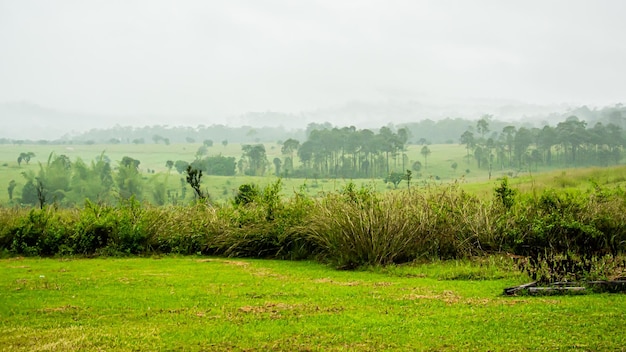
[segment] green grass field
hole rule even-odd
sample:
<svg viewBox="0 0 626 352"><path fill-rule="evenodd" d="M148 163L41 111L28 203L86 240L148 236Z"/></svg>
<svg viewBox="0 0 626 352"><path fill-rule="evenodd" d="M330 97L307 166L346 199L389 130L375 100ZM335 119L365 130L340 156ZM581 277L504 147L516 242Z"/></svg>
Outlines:
<svg viewBox="0 0 626 352"><path fill-rule="evenodd" d="M476 262L444 262L353 272L337 271L317 263L261 260L235 260L200 257L122 259L0 259L0 345L5 351L152 350L288 351L471 350L511 351L528 350L624 350L626 336L622 332L626 315L626 296L622 294L599 294L540 297L505 297L501 295L504 287L525 282L525 277L511 270L504 259L491 258Z"/></svg>

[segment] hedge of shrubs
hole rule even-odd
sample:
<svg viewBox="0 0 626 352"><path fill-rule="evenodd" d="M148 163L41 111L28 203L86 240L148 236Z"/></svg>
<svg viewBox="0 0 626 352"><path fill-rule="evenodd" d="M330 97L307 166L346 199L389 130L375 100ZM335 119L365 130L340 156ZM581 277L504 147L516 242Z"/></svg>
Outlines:
<svg viewBox="0 0 626 352"><path fill-rule="evenodd" d="M541 281L580 279L607 267L624 268L624 263L619 261L626 246L626 195L622 189L593 187L585 191L565 191L547 190L540 194L519 194L503 179L490 198L482 199L465 192L454 185L380 193L350 183L343 190L313 198L297 192L288 199L279 198L280 181L261 189L254 185L242 185L236 198L230 204L212 204L206 200L185 206L158 207L142 204L132 199L115 206L96 204L87 200L81 209L62 209L49 204L42 209L0 208L0 250L9 255L48 256L144 255L155 253L198 254L245 257L293 259L314 259L330 263L339 268L353 268L366 265L385 265L423 259L467 258L492 253L509 253L530 276Z"/></svg>

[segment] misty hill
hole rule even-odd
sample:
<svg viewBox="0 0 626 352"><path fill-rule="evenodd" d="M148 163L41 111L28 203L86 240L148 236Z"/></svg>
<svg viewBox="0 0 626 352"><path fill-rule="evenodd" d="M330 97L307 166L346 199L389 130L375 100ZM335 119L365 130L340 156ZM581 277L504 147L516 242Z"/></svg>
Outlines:
<svg viewBox="0 0 626 352"><path fill-rule="evenodd" d="M384 102L351 102L341 106L297 113L271 112L251 112L222 119L205 118L198 116L160 116L150 115L125 117L60 111L25 102L13 103L0 103L0 119L3 123L0 137L6 141L11 140L105 143L115 142L124 143L151 143L155 140L166 139L171 143L200 142L210 139L217 143L225 140L235 143L274 142L291 138L302 140L306 139L307 132L314 128L354 126L361 129L366 128L375 130L383 126L407 127L411 131L413 143L423 137L433 143L444 143L457 142L461 134L474 126L476 121L485 115L491 116L491 131L499 132L506 125L533 127L554 124L573 114L592 125L599 121L625 127L626 109L622 104L600 108L532 105L511 101L457 101L425 104L414 101L401 102L388 101Z"/></svg>
<svg viewBox="0 0 626 352"><path fill-rule="evenodd" d="M10 102L6 103L0 103L0 121L2 121L2 129L0 132L0 138L6 138L16 140L22 139L33 140L54 140L59 139L63 136L80 133L91 128L97 127L102 128L111 127L106 116L60 111L40 106L36 104L25 102Z"/></svg>

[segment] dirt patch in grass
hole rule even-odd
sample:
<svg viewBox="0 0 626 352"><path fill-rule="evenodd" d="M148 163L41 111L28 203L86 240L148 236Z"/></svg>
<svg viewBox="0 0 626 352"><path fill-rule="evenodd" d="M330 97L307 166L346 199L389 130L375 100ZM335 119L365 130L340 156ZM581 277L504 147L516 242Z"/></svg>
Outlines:
<svg viewBox="0 0 626 352"><path fill-rule="evenodd" d="M282 318L286 313L290 313L288 315L301 317L305 315L320 314L328 313L337 314L345 310L343 307L337 307L333 306L329 307L321 307L317 305L299 304L290 304L279 302L267 302L262 305L251 305L240 307L237 311L247 314L262 315L266 315L273 319Z"/></svg>
<svg viewBox="0 0 626 352"><path fill-rule="evenodd" d="M424 294L418 293L412 293L402 296L399 300L420 300L424 299L431 300L439 300L444 302L448 304L453 304L461 302L461 297L454 292L455 291L446 290L441 293L433 293L429 292Z"/></svg>
<svg viewBox="0 0 626 352"><path fill-rule="evenodd" d="M373 285L373 286L378 287L387 287L393 285L393 283L391 282L375 282Z"/></svg>
<svg viewBox="0 0 626 352"><path fill-rule="evenodd" d="M277 313L282 311L291 310L301 305L293 305L282 303L276 303L268 302L261 306L244 306L239 308L239 310L245 313Z"/></svg>
<svg viewBox="0 0 626 352"><path fill-rule="evenodd" d="M58 312L77 311L81 309L78 306L66 305L65 306L50 308L46 308L38 310L38 312L49 313Z"/></svg>
<svg viewBox="0 0 626 352"><path fill-rule="evenodd" d="M328 283L341 286L357 286L362 284L362 282L358 281L351 281L347 282L343 281L337 281L327 278L323 278L321 279L317 279L312 282L319 283Z"/></svg>
<svg viewBox="0 0 626 352"><path fill-rule="evenodd" d="M200 259L195 261L198 262L202 263L209 262L213 262L220 263L237 266L242 267L246 267L250 265L250 263L242 261L231 260L213 259Z"/></svg>

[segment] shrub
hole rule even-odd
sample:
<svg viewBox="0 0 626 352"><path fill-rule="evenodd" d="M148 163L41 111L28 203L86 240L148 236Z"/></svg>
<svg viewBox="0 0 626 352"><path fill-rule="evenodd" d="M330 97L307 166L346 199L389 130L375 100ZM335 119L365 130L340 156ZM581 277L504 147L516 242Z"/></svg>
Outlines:
<svg viewBox="0 0 626 352"><path fill-rule="evenodd" d="M10 249L12 253L30 256L41 255L71 254L72 250L67 246L69 238L68 231L71 227L71 221L64 219L51 207L45 207L41 209L32 209L26 216L21 218L17 224L10 231L11 240Z"/></svg>
<svg viewBox="0 0 626 352"><path fill-rule="evenodd" d="M515 254L525 256L525 260L520 262L520 268L528 272L533 279L544 282L579 279L592 275L596 269L593 263L608 255L614 256L623 251L626 244L626 206L623 195L619 193L607 193L599 188L585 193L579 191L559 192L547 189L539 198L527 198L520 202L515 212L509 212L502 216L516 215L511 220L506 222L506 228L501 229L506 244Z"/></svg>

